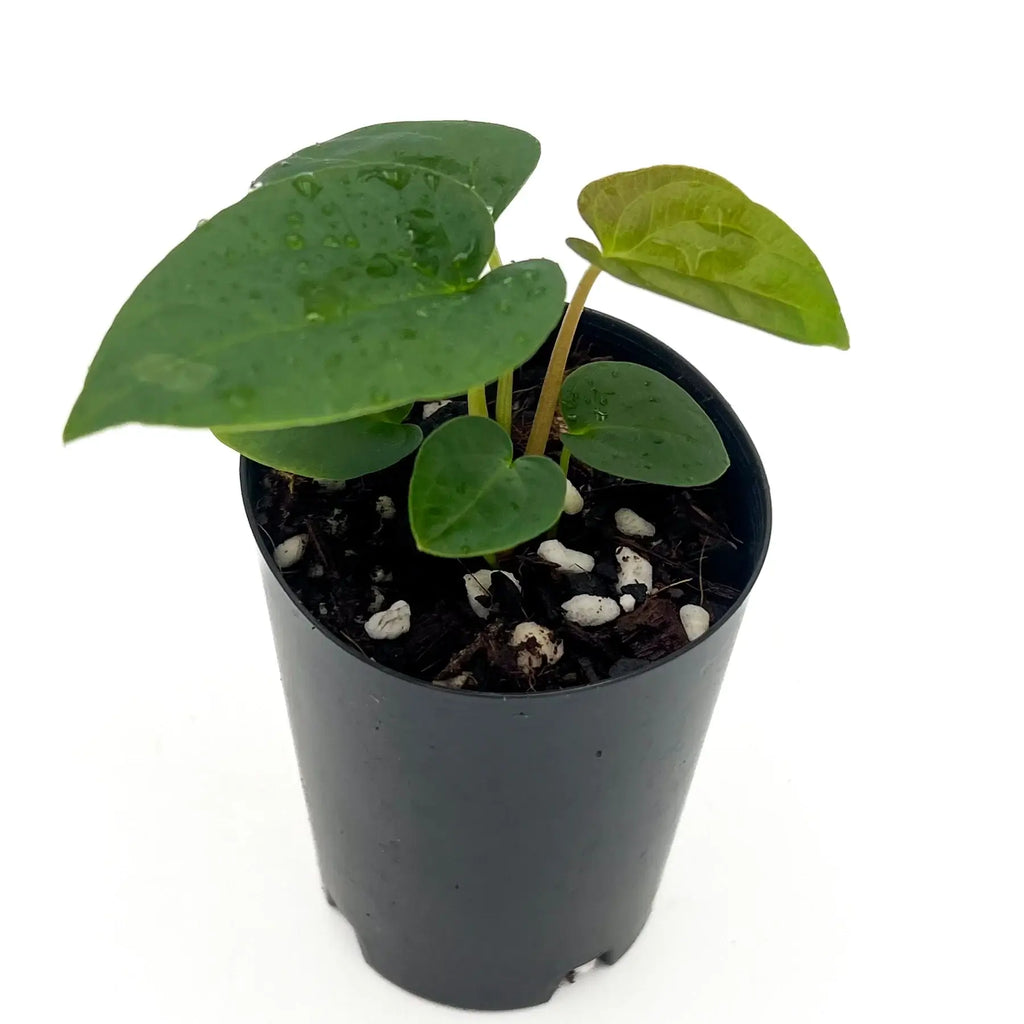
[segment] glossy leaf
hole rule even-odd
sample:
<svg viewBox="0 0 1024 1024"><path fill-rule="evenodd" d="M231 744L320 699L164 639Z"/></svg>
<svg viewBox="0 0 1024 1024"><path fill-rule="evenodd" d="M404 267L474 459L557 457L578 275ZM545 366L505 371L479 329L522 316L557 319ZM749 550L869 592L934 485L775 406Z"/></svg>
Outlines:
<svg viewBox="0 0 1024 1024"><path fill-rule="evenodd" d="M377 412L418 399L445 398L494 379L535 353L563 312L564 280L557 266L544 260L507 265L477 281L493 248L493 225L484 204L470 191L444 175L410 168L361 166L330 169L264 186L199 227L163 260L135 290L108 331L65 430L67 440L127 421L224 428L269 429L327 423Z"/></svg>
<svg viewBox="0 0 1024 1024"><path fill-rule="evenodd" d="M391 163L444 173L475 191L496 217L504 210L536 167L540 153L540 143L526 132L501 125L470 121L424 121L387 123L365 127L302 150L266 169L256 180L265 184L298 174L340 164Z"/></svg>
<svg viewBox="0 0 1024 1024"><path fill-rule="evenodd" d="M416 450L422 439L422 432L417 425L401 422L412 407L408 404L396 410L329 424L264 431L215 431L216 437L230 448L263 465L313 478L337 480L351 479L386 468Z"/></svg>
<svg viewBox="0 0 1024 1024"><path fill-rule="evenodd" d="M777 216L751 200L729 182L709 172L683 166L660 166L610 176L587 185L579 196L579 211L598 237L601 249L582 239L568 238L569 247L583 258L627 282L801 343L849 348L848 334L833 289L817 258L800 237Z"/></svg>
<svg viewBox="0 0 1024 1024"><path fill-rule="evenodd" d="M654 370L634 363L605 361L588 364L571 373L564 382L561 395L561 409L569 431L561 435L562 442L574 457L598 470L627 479L677 486L697 486L717 480L729 466L729 456L714 424L696 401L672 380Z"/></svg>
<svg viewBox="0 0 1024 1024"><path fill-rule="evenodd" d="M410 524L419 549L445 558L487 554L508 549L539 535L554 524L561 514L565 495L565 479L555 462L542 456L529 456L515 460L511 439L495 421L479 417L460 417L442 425L427 438L417 455L409 491Z"/></svg>

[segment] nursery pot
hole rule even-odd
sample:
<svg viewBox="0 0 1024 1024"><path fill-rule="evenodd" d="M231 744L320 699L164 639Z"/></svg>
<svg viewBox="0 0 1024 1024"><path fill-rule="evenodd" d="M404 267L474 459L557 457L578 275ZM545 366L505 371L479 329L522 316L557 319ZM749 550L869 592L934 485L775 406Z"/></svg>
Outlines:
<svg viewBox="0 0 1024 1024"><path fill-rule="evenodd" d="M677 353L630 325L588 309L579 328L616 358L645 364L673 378L698 400L720 431L732 463L723 482L735 507L731 527L743 542L740 597L700 640L634 673L574 689L508 695L446 689L384 668L328 632L300 605L272 558L272 546L254 519L259 467L242 458L241 481L248 521L263 556L263 577L296 752L326 899L353 925L365 960L379 973L409 991L442 1003L474 1009L511 1009L545 1002L570 970L598 958L611 964L633 944L649 914L748 596L766 554L770 527L770 495L761 462L742 424L712 385Z"/></svg>

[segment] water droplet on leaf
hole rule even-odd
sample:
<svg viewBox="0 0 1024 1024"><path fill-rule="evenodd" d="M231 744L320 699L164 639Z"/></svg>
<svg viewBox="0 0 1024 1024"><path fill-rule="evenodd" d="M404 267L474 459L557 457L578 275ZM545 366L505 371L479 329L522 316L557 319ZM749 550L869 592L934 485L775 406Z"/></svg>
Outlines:
<svg viewBox="0 0 1024 1024"><path fill-rule="evenodd" d="M293 186L299 194L308 199L313 199L322 191L322 187L311 174L305 174L297 177L293 180ZM285 165L284 160L281 165Z"/></svg>
<svg viewBox="0 0 1024 1024"><path fill-rule="evenodd" d="M382 253L378 253L366 264L366 275L376 278L385 278L394 276L397 271L397 266L393 260L387 255Z"/></svg>

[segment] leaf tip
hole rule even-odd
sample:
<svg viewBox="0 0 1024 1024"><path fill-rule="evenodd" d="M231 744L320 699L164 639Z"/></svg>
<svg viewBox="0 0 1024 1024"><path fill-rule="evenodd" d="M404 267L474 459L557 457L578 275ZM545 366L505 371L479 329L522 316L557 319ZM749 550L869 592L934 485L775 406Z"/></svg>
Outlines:
<svg viewBox="0 0 1024 1024"><path fill-rule="evenodd" d="M62 443L65 445L84 436L94 431L88 424L82 422L83 418L79 409L79 403L76 403L68 417L62 432Z"/></svg>
<svg viewBox="0 0 1024 1024"><path fill-rule="evenodd" d="M830 346L843 351L849 350L850 346L850 340L848 331L845 322L840 314L838 317L837 327L834 338L828 343Z"/></svg>

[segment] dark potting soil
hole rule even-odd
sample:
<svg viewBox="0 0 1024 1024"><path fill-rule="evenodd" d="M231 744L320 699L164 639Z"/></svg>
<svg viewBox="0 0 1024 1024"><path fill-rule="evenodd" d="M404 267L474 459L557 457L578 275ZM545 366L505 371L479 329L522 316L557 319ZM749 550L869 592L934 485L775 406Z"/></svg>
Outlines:
<svg viewBox="0 0 1024 1024"><path fill-rule="evenodd" d="M522 593L500 573L492 578L490 618L481 620L469 605L463 575L490 568L482 558L442 559L417 551L409 528L406 499L414 455L396 465L340 486L268 469L262 470L262 493L256 501L256 520L273 545L301 533L310 538L301 561L283 573L301 604L332 633L381 665L432 682L470 674L465 686L495 693L569 688L620 675L673 652L688 642L677 611L684 604L702 604L714 623L738 597L740 542L729 528L730 514L725 489L715 484L690 490L621 480L572 461L568 474L586 502L582 513L562 516L555 535L566 547L595 556L593 573L565 575L536 554L542 536L516 550L500 564L520 581ZM635 609L598 628L582 628L566 621L560 605L578 593L618 598L616 549L624 545L652 562L655 586L649 595L641 584L628 589L637 599ZM524 673L509 642L514 625L530 620L551 628L564 645L563 658L535 673ZM517 372L513 406L515 451L521 455L546 364L537 358ZM407 601L412 611L410 632L394 640L372 640L364 630L368 617L400 600ZM615 511L629 507L656 526L654 538L626 537L616 530ZM466 410L465 401L455 400L424 420L419 404L409 417L427 433ZM571 367L603 357L583 336L575 342ZM393 501L394 515L381 514L383 497ZM557 441L548 450L557 458Z"/></svg>

